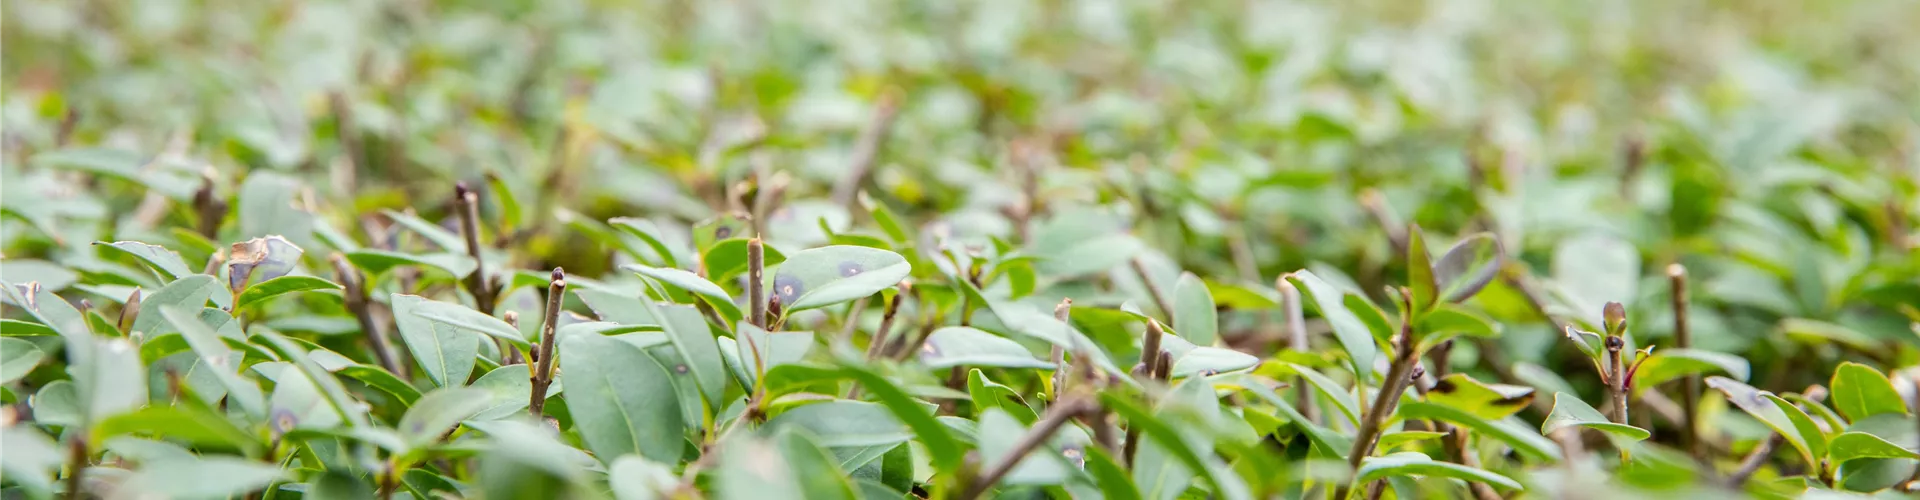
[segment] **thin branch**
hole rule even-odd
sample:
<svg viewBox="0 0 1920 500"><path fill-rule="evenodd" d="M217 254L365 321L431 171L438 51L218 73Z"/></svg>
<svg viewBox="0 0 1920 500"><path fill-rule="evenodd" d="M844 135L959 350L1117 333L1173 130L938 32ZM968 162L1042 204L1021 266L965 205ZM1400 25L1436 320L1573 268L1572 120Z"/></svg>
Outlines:
<svg viewBox="0 0 1920 500"><path fill-rule="evenodd" d="M1362 207L1381 228L1386 231L1391 245L1397 255L1406 255L1409 238L1407 232L1407 224L1401 222L1379 192L1371 187L1361 191L1357 197Z"/></svg>
<svg viewBox="0 0 1920 500"><path fill-rule="evenodd" d="M377 361L382 368L403 380L407 379L409 374L401 369L389 340L374 320L367 294L367 285L365 275L349 265L344 255L339 253L334 253L328 258L334 269L336 281L344 288L344 301L349 310L353 312L363 333L367 338Z"/></svg>
<svg viewBox="0 0 1920 500"><path fill-rule="evenodd" d="M956 498L960 500L971 500L979 497L1013 470L1018 463L1044 444L1063 426L1075 417L1093 409L1097 406L1085 399L1071 399L1050 407L1041 420L1017 441L1012 448L981 475L975 477Z"/></svg>
<svg viewBox="0 0 1920 500"><path fill-rule="evenodd" d="M494 338L496 346L502 353L502 361L503 365L521 364L525 362L520 351L502 339L498 338ZM519 314L515 311L506 311L503 315L502 320L512 327L515 331L519 331Z"/></svg>
<svg viewBox="0 0 1920 500"><path fill-rule="evenodd" d="M1626 313L1623 305L1618 302L1608 302L1604 307L1603 317L1607 333L1604 345L1606 352L1608 368L1606 375L1607 390L1613 405L1611 419L1617 424L1628 424L1629 396L1629 381L1625 359L1625 347Z"/></svg>
<svg viewBox="0 0 1920 500"><path fill-rule="evenodd" d="M884 353L886 343L890 340L891 330L896 320L901 303L907 299L912 289L912 279L903 279L897 286L897 292L887 304L880 324L870 339L866 355L868 359L874 359Z"/></svg>
<svg viewBox="0 0 1920 500"><path fill-rule="evenodd" d="M533 378L529 410L536 420L540 419L543 413L548 387L552 381L553 368L556 362L554 348L556 333L556 325L567 285L563 269L555 267L549 287L548 299L542 326L540 342L536 356L538 366Z"/></svg>
<svg viewBox="0 0 1920 500"><path fill-rule="evenodd" d="M1682 429L1682 444L1697 461L1704 464L1709 462L1708 454L1698 435L1696 415L1700 391L1701 378L1696 374L1682 378L1681 420L1677 422ZM1685 267L1678 263L1668 266L1668 274L1670 279L1672 312L1674 316L1674 328L1675 342L1679 348L1692 348L1692 341L1689 327L1688 306L1687 276Z"/></svg>
<svg viewBox="0 0 1920 500"><path fill-rule="evenodd" d="M847 175L836 184L832 193L834 203L854 210L855 194L870 175L884 142L893 126L900 107L901 95L897 90L891 90L881 95L866 128L859 137L853 149Z"/></svg>
<svg viewBox="0 0 1920 500"><path fill-rule="evenodd" d="M1784 436L1778 433L1774 433L1742 459L1738 468L1726 478L1729 488L1739 489L1741 485L1765 465L1773 451L1784 441ZM1818 386L1814 386L1803 392L1803 396L1809 401L1818 403L1826 398L1828 392ZM1809 466L1818 467L1818 464L1809 464Z"/></svg>
<svg viewBox="0 0 1920 500"><path fill-rule="evenodd" d="M1275 283L1281 293L1282 305L1286 315L1285 323L1286 327L1289 349L1295 352L1304 353L1308 352L1309 348L1303 313L1303 303L1299 291L1288 279L1288 275L1282 275ZM1297 376L1294 381L1295 393L1295 406L1309 421L1318 421L1318 411L1312 393L1308 391L1305 379Z"/></svg>
<svg viewBox="0 0 1920 500"><path fill-rule="evenodd" d="M1062 346L1057 344L1051 347L1051 357L1055 368L1052 378L1052 392L1055 400L1058 401L1066 387L1070 368L1066 360L1066 349ZM1069 320L1072 303L1071 298L1065 298L1054 308L1054 316L1056 320L1066 324ZM1081 357L1076 355L1076 361Z"/></svg>
<svg viewBox="0 0 1920 500"><path fill-rule="evenodd" d="M1153 281L1140 258L1137 257L1129 261L1130 266L1142 282L1156 306L1162 313L1170 319L1173 313L1171 304L1166 296L1155 282Z"/></svg>
<svg viewBox="0 0 1920 500"><path fill-rule="evenodd" d="M69 449L69 456L68 475L66 479L66 490L68 499L83 499L83 482L84 472L88 465L90 454L87 438L83 433L76 433L71 438Z"/></svg>
<svg viewBox="0 0 1920 500"><path fill-rule="evenodd" d="M1410 383L1413 370L1419 358L1416 351L1417 347L1413 337L1412 323L1403 321L1398 341L1397 352L1373 404L1366 416L1361 422L1348 457L1350 468L1357 470L1365 458L1372 454L1381 430L1396 403ZM1336 492L1335 499L1345 499L1354 485L1350 483L1340 487Z"/></svg>
<svg viewBox="0 0 1920 500"><path fill-rule="evenodd" d="M478 312L491 316L496 304L494 295L495 289L487 272L479 239L477 194L470 190L464 182L457 182L456 187L456 201L461 231L465 240L468 254L476 263L476 267L472 274L467 277L466 286L470 294L475 297Z"/></svg>
<svg viewBox="0 0 1920 500"><path fill-rule="evenodd" d="M1164 330L1156 320L1149 319L1141 353L1141 360L1132 371L1134 377L1141 379L1155 379L1158 373L1158 364L1162 357L1161 338L1164 334ZM1122 451L1125 460L1130 467L1139 445L1139 428L1129 425L1125 435Z"/></svg>
<svg viewBox="0 0 1920 500"><path fill-rule="evenodd" d="M767 323L767 305L764 287L764 254L763 243L757 235L748 242L748 277L749 301L751 314L749 318L752 325L765 329Z"/></svg>

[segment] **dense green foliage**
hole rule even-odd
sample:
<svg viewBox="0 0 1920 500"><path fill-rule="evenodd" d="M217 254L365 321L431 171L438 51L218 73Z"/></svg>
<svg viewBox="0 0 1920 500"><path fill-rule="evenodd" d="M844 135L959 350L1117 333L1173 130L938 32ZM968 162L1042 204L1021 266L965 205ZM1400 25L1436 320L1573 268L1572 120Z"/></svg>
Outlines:
<svg viewBox="0 0 1920 500"><path fill-rule="evenodd" d="M0 498L1150 498L1586 498L1911 496L1920 475L1920 75L1920 3L1896 0L1681 2L1055 0L955 2L825 1L6 1L0 197Z"/></svg>

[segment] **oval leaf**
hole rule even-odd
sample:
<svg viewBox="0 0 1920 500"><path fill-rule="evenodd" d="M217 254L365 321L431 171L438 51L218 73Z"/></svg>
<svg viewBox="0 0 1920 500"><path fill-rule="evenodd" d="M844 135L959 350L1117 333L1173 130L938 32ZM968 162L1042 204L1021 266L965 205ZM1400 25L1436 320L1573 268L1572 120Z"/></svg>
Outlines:
<svg viewBox="0 0 1920 500"><path fill-rule="evenodd" d="M281 276L251 285L237 297L234 306L236 311L243 309L271 298L290 293L313 290L325 290L340 289L340 286L324 279L308 276Z"/></svg>
<svg viewBox="0 0 1920 500"><path fill-rule="evenodd" d="M903 257L894 252L866 247L836 245L805 250L792 254L779 268L773 279L771 290L780 300L784 311L791 312L827 306L869 296L892 287L911 273L911 266Z"/></svg>
<svg viewBox="0 0 1920 500"><path fill-rule="evenodd" d="M927 339L918 353L918 359L929 369L942 369L957 366L982 366L989 367L1053 369L1052 363L1035 358L1027 349L1016 342L971 327L951 326L935 330Z"/></svg>
<svg viewBox="0 0 1920 500"><path fill-rule="evenodd" d="M561 340L559 360L563 367L562 375L569 387L568 408L583 442L602 462L609 462L622 455L636 453L656 461L678 461L682 453L682 413L666 368L638 348L614 338L577 334Z"/></svg>
<svg viewBox="0 0 1920 500"><path fill-rule="evenodd" d="M1197 276L1191 273L1183 273L1176 283L1174 291L1174 301L1172 314L1175 331L1196 345L1207 346L1214 344L1217 338L1218 319L1215 301L1205 283Z"/></svg>

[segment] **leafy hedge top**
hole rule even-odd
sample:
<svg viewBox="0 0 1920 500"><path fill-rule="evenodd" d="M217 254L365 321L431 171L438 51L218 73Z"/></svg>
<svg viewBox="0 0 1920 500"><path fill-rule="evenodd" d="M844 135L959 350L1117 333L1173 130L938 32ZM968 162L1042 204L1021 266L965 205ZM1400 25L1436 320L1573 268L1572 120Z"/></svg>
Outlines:
<svg viewBox="0 0 1920 500"><path fill-rule="evenodd" d="M0 175L0 497L945 498L1651 497L1912 494L1920 456L1920 253L1913 252L1920 207L1912 33L1920 12L1909 2L1838 2L1703 15L1686 6L1531 2L1497 8L1297 5L1287 2L931 4L843 1L737 5L269 3L202 8L161 2L114 14L23 0L5 16L6 150Z"/></svg>

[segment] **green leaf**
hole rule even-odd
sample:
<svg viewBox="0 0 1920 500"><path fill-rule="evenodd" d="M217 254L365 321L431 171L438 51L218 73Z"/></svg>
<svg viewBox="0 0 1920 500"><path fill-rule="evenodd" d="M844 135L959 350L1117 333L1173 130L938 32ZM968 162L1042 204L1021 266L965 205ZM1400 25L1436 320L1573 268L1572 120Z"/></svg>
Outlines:
<svg viewBox="0 0 1920 500"><path fill-rule="evenodd" d="M434 301L421 301L413 306L414 315L438 323L506 340L513 345L524 349L529 347L530 343L519 330L499 319L458 304Z"/></svg>
<svg viewBox="0 0 1920 500"><path fill-rule="evenodd" d="M267 416L263 395L258 385L240 374L244 354L237 353L223 341L218 333L201 320L199 316L182 307L169 305L161 307L155 316L163 317L179 331L181 336L227 392L228 399L252 418L262 419Z"/></svg>
<svg viewBox="0 0 1920 500"><path fill-rule="evenodd" d="M678 247L668 245L663 235L663 231L652 221L644 219L624 217L616 217L608 220L608 225L635 237L648 246L653 253L661 259L658 263L667 268L678 268L684 254L676 251Z"/></svg>
<svg viewBox="0 0 1920 500"><path fill-rule="evenodd" d="M1780 321L1778 329L1790 337L1811 345L1820 345L1830 343L1839 343L1863 352L1874 352L1881 348L1879 341L1855 329L1842 325L1824 321L1802 318L1788 318Z"/></svg>
<svg viewBox="0 0 1920 500"><path fill-rule="evenodd" d="M773 278L771 292L780 299L783 309L787 313L837 304L869 296L892 287L911 273L911 266L902 256L890 251L857 246L835 245L794 252L780 266Z"/></svg>
<svg viewBox="0 0 1920 500"><path fill-rule="evenodd" d="M121 487L151 495L169 498L226 498L260 490L272 483L284 479L286 474L277 465L242 459L216 456L206 456L193 461L166 461L147 464L125 480Z"/></svg>
<svg viewBox="0 0 1920 500"><path fill-rule="evenodd" d="M1358 478L1356 483L1362 484L1392 476L1417 475L1457 479L1465 481L1482 483L1509 491L1517 491L1525 489L1520 483L1504 476L1481 469L1469 467L1448 462L1436 461L1424 454L1417 452L1401 452L1377 457L1370 457L1364 461L1357 472Z"/></svg>
<svg viewBox="0 0 1920 500"><path fill-rule="evenodd" d="M942 369L958 366L1052 369L1054 365L1050 362L1035 358L1027 349L1016 342L970 327L951 326L940 328L931 333L917 354L919 361L929 369Z"/></svg>
<svg viewBox="0 0 1920 500"><path fill-rule="evenodd" d="M1417 225L1409 225L1407 232L1408 237L1406 255L1407 279L1412 301L1413 313L1411 317L1418 318L1438 302L1439 294L1431 256L1425 241L1424 231Z"/></svg>
<svg viewBox="0 0 1920 500"><path fill-rule="evenodd" d="M21 336L52 336L58 334L54 329L44 324L7 318L0 318L0 336L10 337Z"/></svg>
<svg viewBox="0 0 1920 500"><path fill-rule="evenodd" d="M722 282L749 270L749 240L736 238L720 241L707 248L702 261L706 268L709 276L714 280ZM772 268L785 262L786 256L771 244L763 244L762 261L765 268Z"/></svg>
<svg viewBox="0 0 1920 500"><path fill-rule="evenodd" d="M223 416L196 404L180 404L172 406L154 406L113 416L98 423L93 429L91 439L96 443L115 436L140 434L176 440L200 449L241 451L251 456L258 454L266 448L256 436L236 426Z"/></svg>
<svg viewBox="0 0 1920 500"><path fill-rule="evenodd" d="M366 425L366 416L357 403L349 397L343 385L309 357L306 350L288 338L272 332L263 332L253 336L282 359L287 360L295 367L297 373L304 376L320 394L333 412L353 428ZM291 378L283 374L277 382L284 385Z"/></svg>
<svg viewBox="0 0 1920 500"><path fill-rule="evenodd" d="M954 470L961 462L964 449L959 441L955 439L948 427L935 420L923 404L891 382L877 374L857 366L842 366L841 376L852 378L890 410L899 420L910 428L926 450L936 470ZM795 368L802 365L788 365Z"/></svg>
<svg viewBox="0 0 1920 500"><path fill-rule="evenodd" d="M37 367L45 355L36 345L29 341L13 338L0 338L0 384L9 384L24 377Z"/></svg>
<svg viewBox="0 0 1920 500"><path fill-rule="evenodd" d="M1187 339L1197 345L1208 346L1214 344L1218 337L1218 318L1215 301L1204 282L1197 276L1191 273L1182 273L1174 288L1174 301L1172 315L1174 329Z"/></svg>
<svg viewBox="0 0 1920 500"><path fill-rule="evenodd" d="M464 420L491 406L490 394L485 390L476 388L450 387L428 392L410 407L401 418L396 429L411 447L419 447L439 441L441 436Z"/></svg>
<svg viewBox="0 0 1920 500"><path fill-rule="evenodd" d="M460 332L452 324L433 321L420 316L417 311L421 305L431 301L418 296L399 294L392 294L390 301L392 313L401 340L421 368L436 386L443 387L463 385L472 371L481 338ZM445 304L445 308L460 308L456 305Z"/></svg>
<svg viewBox="0 0 1920 500"><path fill-rule="evenodd" d="M389 218L395 223L421 236L441 249L448 252L465 253L466 249L464 238L460 235L446 229L435 223L428 221L417 216L392 210L383 210L382 214Z"/></svg>
<svg viewBox="0 0 1920 500"><path fill-rule="evenodd" d="M1527 407L1533 400L1535 393L1532 387L1483 383L1463 373L1453 373L1437 381L1426 397L1428 402L1456 408L1483 419L1498 420L1512 415Z"/></svg>
<svg viewBox="0 0 1920 500"><path fill-rule="evenodd" d="M1101 494L1107 499L1120 500L1137 500L1141 498L1141 494L1128 473L1118 461L1099 447L1086 447L1085 470L1093 476Z"/></svg>
<svg viewBox="0 0 1920 500"><path fill-rule="evenodd" d="M413 406L422 396L418 389L381 368L375 366L355 363L329 369L336 373L358 381L370 387L392 396L404 406Z"/></svg>
<svg viewBox="0 0 1920 500"><path fill-rule="evenodd" d="M495 368L474 381L470 387L486 390L488 406L471 417L474 420L497 420L508 417L529 406L531 386L529 366L522 364L514 364ZM554 380L548 388L547 395L550 400L564 391L563 378Z"/></svg>
<svg viewBox="0 0 1920 500"><path fill-rule="evenodd" d="M1649 438L1652 434L1644 429L1624 424L1613 423L1597 410L1574 395L1566 393L1555 393L1553 409L1544 422L1541 429L1542 434L1550 435L1561 429L1569 427L1585 427L1601 431L1618 447L1623 447L1627 443L1641 441Z"/></svg>
<svg viewBox="0 0 1920 500"><path fill-rule="evenodd" d="M10 283L0 284L0 296L4 296L6 300L18 306L50 329L56 332L70 344L93 338L88 328L86 319L81 313L64 299L36 283L16 284Z"/></svg>
<svg viewBox="0 0 1920 500"><path fill-rule="evenodd" d="M271 298L281 295L290 293L313 290L329 290L340 289L340 286L324 279L308 276L298 276L290 275L275 278L260 282L250 286L236 298L234 309L238 311Z"/></svg>
<svg viewBox="0 0 1920 500"><path fill-rule="evenodd" d="M87 421L95 422L144 405L148 400L146 371L135 346L121 338L91 338L77 344L70 344L67 355L70 362L69 371Z"/></svg>
<svg viewBox="0 0 1920 500"><path fill-rule="evenodd" d="M1168 452L1189 472L1205 479L1222 498L1248 498L1242 490L1245 486L1238 477L1228 472L1223 479L1220 464L1208 463L1219 461L1209 453L1203 455L1192 449L1179 429L1161 420L1115 391L1104 391L1098 395L1103 404L1130 425L1140 427L1142 437L1157 443L1157 448ZM1164 489L1156 491L1150 488L1145 492L1146 498L1168 498L1183 492ZM1135 469L1136 484L1142 469Z"/></svg>
<svg viewBox="0 0 1920 500"><path fill-rule="evenodd" d="M1454 304L1442 304L1428 312L1419 319L1420 343L1425 346L1432 346L1462 336L1478 338L1494 338L1500 334L1500 326L1491 319L1479 313Z"/></svg>
<svg viewBox="0 0 1920 500"><path fill-rule="evenodd" d="M1813 453L1814 445L1809 442L1817 438L1824 442L1824 435L1806 436L1802 434L1797 424L1779 404L1774 403L1771 393L1759 390L1745 384L1723 377L1714 376L1706 379L1707 385L1724 393L1729 401L1756 418L1779 434L1799 451L1805 463L1818 464L1818 458L1825 455Z"/></svg>
<svg viewBox="0 0 1920 500"><path fill-rule="evenodd" d="M1461 240L1448 250L1434 265L1434 275L1443 302L1454 303L1462 302L1474 296L1496 277L1504 262L1504 253L1497 239L1491 233L1477 233Z"/></svg>
<svg viewBox="0 0 1920 500"><path fill-rule="evenodd" d="M672 363L662 362L665 366L674 367L674 372L685 374L689 372L708 405L719 405L726 390L726 376L717 341L704 316L691 306L663 305L643 298L639 301L651 317L662 319L659 323L673 347L688 366L686 370L681 370Z"/></svg>
<svg viewBox="0 0 1920 500"><path fill-rule="evenodd" d="M75 384L69 380L56 380L40 388L29 401L34 413L35 421L44 425L54 425L66 427L82 425L84 421L84 413Z"/></svg>
<svg viewBox="0 0 1920 500"><path fill-rule="evenodd" d="M1560 460L1559 447L1551 440L1523 426L1510 424L1510 420L1494 421L1480 418L1461 410L1446 406L1425 402L1408 402L1400 405L1394 415L1394 419L1436 419L1463 426L1502 441L1519 453L1541 460Z"/></svg>
<svg viewBox="0 0 1920 500"><path fill-rule="evenodd" d="M419 254L398 252L376 249L361 249L347 252L344 255L353 265L371 275L378 275L396 267L408 265L422 266L442 271L456 278L465 278L477 269L477 263L470 256L461 253L445 252Z"/></svg>
<svg viewBox="0 0 1920 500"><path fill-rule="evenodd" d="M677 462L683 449L681 411L666 368L638 348L616 339L589 335L575 335L560 340L559 362L563 368L562 375L570 389L567 407L587 449L605 463L622 455L637 453L652 460Z"/></svg>
<svg viewBox="0 0 1920 500"><path fill-rule="evenodd" d="M1380 438L1376 447L1385 450L1403 444L1438 439L1449 434L1431 431L1399 431L1383 434Z"/></svg>
<svg viewBox="0 0 1920 500"><path fill-rule="evenodd" d="M627 455L617 458L608 468L608 483L616 500L651 500L669 498L679 488L680 478L666 465L648 460L638 455Z"/></svg>
<svg viewBox="0 0 1920 500"><path fill-rule="evenodd" d="M302 496L302 500L356 500L376 497L375 489L364 479L357 475L336 469L329 469L312 478L308 483L306 491Z"/></svg>
<svg viewBox="0 0 1920 500"><path fill-rule="evenodd" d="M798 480L802 499L854 500L855 492L846 472L837 465L837 460L809 438L805 432L788 432L776 437L777 445Z"/></svg>
<svg viewBox="0 0 1920 500"><path fill-rule="evenodd" d="M1837 464L1856 459L1867 458L1893 458L1920 459L1920 454L1875 435L1863 432L1844 432L1833 438L1828 444L1828 458L1832 463Z"/></svg>
<svg viewBox="0 0 1920 500"><path fill-rule="evenodd" d="M1850 421L1856 421L1880 414L1907 414L1903 398L1894 388L1890 380L1878 370L1858 363L1846 362L1837 367L1830 383L1834 408Z"/></svg>
<svg viewBox="0 0 1920 500"><path fill-rule="evenodd" d="M1174 359L1169 374L1169 378L1183 378L1191 376L1207 376L1252 368L1259 363L1259 359L1251 355L1230 349L1201 346L1192 349Z"/></svg>
<svg viewBox="0 0 1920 500"><path fill-rule="evenodd" d="M788 410L768 420L763 426L767 432L776 432L793 428L803 429L821 445L829 448L882 446L903 443L913 436L912 431L896 417L886 405L848 399L809 404Z"/></svg>
<svg viewBox="0 0 1920 500"><path fill-rule="evenodd" d="M1287 278L1305 295L1305 302L1311 303L1332 326L1336 338L1349 357L1355 373L1370 381L1375 378L1373 371L1373 361L1377 353L1372 330L1343 304L1344 296L1338 289L1305 269L1289 274Z"/></svg>
<svg viewBox="0 0 1920 500"><path fill-rule="evenodd" d="M623 269L654 279L668 286L689 292L700 298L731 323L740 321L743 315L728 293L717 285L693 273L679 269L659 268L636 264L627 264Z"/></svg>
<svg viewBox="0 0 1920 500"><path fill-rule="evenodd" d="M1764 397L1770 401L1786 415L1788 420L1803 439L1812 457L1826 457L1826 448L1827 433L1802 410L1791 403L1771 393L1765 393ZM1817 463L1810 460L1808 463Z"/></svg>
<svg viewBox="0 0 1920 500"><path fill-rule="evenodd" d="M142 261L155 271L163 281L171 281L194 274L179 254L161 246L132 241L108 242L95 242L94 245L110 249Z"/></svg>
<svg viewBox="0 0 1920 500"><path fill-rule="evenodd" d="M752 386L764 372L778 366L799 361L810 351L814 344L814 334L810 332L784 332L770 333L749 323L739 323L736 328L741 340L736 341L731 353L742 368L745 385ZM723 344L722 355L730 354Z"/></svg>
<svg viewBox="0 0 1920 500"><path fill-rule="evenodd" d="M1333 403L1335 408L1345 417L1348 424L1357 428L1359 424L1358 403L1353 393L1325 375L1306 366L1292 363L1282 363L1281 365L1287 371L1297 375L1304 379L1311 388Z"/></svg>
<svg viewBox="0 0 1920 500"><path fill-rule="evenodd" d="M151 339L170 330L164 330L161 326L169 324L161 314L154 313L170 306L182 308L189 311L197 311L204 307L209 299L218 289L217 278L207 275L190 275L167 284L154 293L143 296L140 307L141 314L136 317L128 333L140 332L143 339Z"/></svg>
<svg viewBox="0 0 1920 500"><path fill-rule="evenodd" d="M254 238L278 234L300 236L305 244L304 235L310 235L313 215L295 206L304 183L300 180L270 171L251 170L239 188L237 214L240 228L239 237Z"/></svg>
<svg viewBox="0 0 1920 500"><path fill-rule="evenodd" d="M1746 359L1731 354L1695 349L1673 348L1658 350L1633 371L1632 386L1638 390L1644 390L1675 379L1697 374L1722 373L1738 380L1747 380L1750 375L1750 368Z"/></svg>
<svg viewBox="0 0 1920 500"><path fill-rule="evenodd" d="M968 392L975 409L998 408L1006 412L1025 425L1031 425L1038 419L1038 415L1013 388L988 380L985 373L976 367L968 372Z"/></svg>

